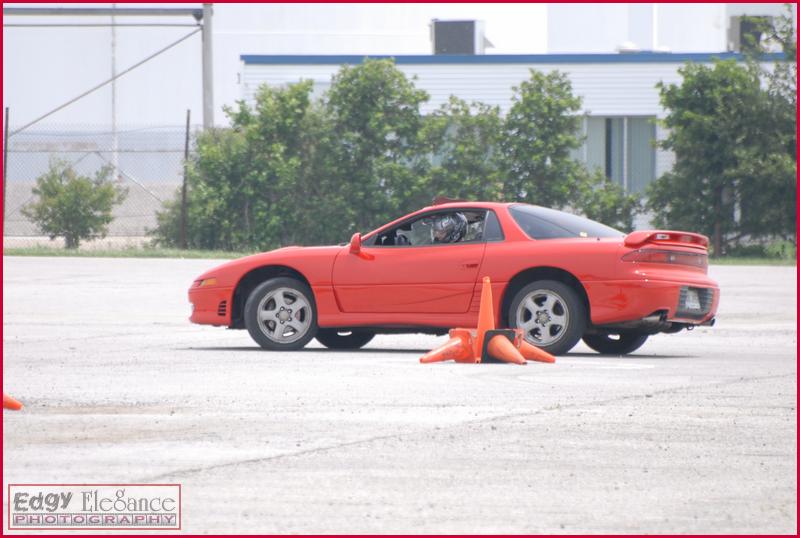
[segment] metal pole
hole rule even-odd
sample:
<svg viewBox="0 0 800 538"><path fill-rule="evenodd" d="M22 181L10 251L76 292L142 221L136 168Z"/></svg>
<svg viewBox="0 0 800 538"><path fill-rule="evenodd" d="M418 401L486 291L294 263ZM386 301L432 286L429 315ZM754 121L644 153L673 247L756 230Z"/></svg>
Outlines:
<svg viewBox="0 0 800 538"><path fill-rule="evenodd" d="M187 108L186 121L185 146L184 155L183 178L181 193L180 235L180 248L187 249L187 185L188 165L189 155L190 133L190 118L191 110Z"/></svg>
<svg viewBox="0 0 800 538"><path fill-rule="evenodd" d="M214 121L213 115L214 111L213 102L213 64L212 33L213 29L212 24L213 6L209 3L203 3L202 49L202 76L203 80L202 84L203 92L203 126L205 130L213 127Z"/></svg>
<svg viewBox="0 0 800 538"><path fill-rule="evenodd" d="M111 86L111 111L112 133L112 154L113 180L117 181L120 179L118 171L119 167L119 146L117 128L117 120L116 99L117 97L116 84L117 71L116 66L116 18L112 13L111 18L111 75L112 79ZM112 4L112 9L116 9L116 4Z"/></svg>
<svg viewBox="0 0 800 538"><path fill-rule="evenodd" d="M8 151L9 131L9 107L5 107L4 143L3 148L3 222L3 235L5 235L6 209L6 198Z"/></svg>
<svg viewBox="0 0 800 538"><path fill-rule="evenodd" d="M198 20L202 17L203 13L201 9L193 8L88 8L83 7L73 8L24 7L3 7L3 15L34 16L107 16L113 14L120 16L191 16Z"/></svg>
<svg viewBox="0 0 800 538"><path fill-rule="evenodd" d="M141 27L196 27L200 26L199 24L187 23L117 23L113 24L107 23L80 23L58 24L21 23L20 23L3 24L4 28L12 27L27 28L68 28L101 27L130 27L134 28Z"/></svg>

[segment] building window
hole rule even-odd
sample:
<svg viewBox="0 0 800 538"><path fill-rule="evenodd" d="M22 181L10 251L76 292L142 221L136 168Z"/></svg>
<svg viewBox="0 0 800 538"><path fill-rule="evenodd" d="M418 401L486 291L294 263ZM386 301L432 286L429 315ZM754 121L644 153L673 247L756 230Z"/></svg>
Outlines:
<svg viewBox="0 0 800 538"><path fill-rule="evenodd" d="M642 193L647 185L655 179L655 149L654 145L656 130L654 117L602 117L590 116L585 119L584 146L578 156L590 170L600 169L607 178L620 184L629 192Z"/></svg>

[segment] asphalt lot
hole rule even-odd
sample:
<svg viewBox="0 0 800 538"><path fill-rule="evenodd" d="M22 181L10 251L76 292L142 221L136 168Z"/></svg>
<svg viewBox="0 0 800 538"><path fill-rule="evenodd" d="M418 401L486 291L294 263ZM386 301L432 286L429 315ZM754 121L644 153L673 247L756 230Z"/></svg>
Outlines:
<svg viewBox="0 0 800 538"><path fill-rule="evenodd" d="M189 325L186 289L195 275L220 262L193 259L3 258L3 387L27 405L23 412L3 412L4 530L7 526L7 483L180 482L183 486L183 527L186 532L342 533L419 532L464 533L797 533L796 267L711 267L723 291L717 327L653 337L634 356L602 359L582 344L555 364L501 365L419 364L417 358L445 338L424 336L380 336L360 352L330 352L313 342L306 351L283 354L261 352L245 332Z"/></svg>

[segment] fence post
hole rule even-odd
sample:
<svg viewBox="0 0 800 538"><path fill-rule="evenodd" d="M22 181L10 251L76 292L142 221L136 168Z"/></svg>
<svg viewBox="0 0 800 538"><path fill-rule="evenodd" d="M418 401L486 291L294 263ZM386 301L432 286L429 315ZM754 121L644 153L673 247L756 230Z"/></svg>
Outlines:
<svg viewBox="0 0 800 538"><path fill-rule="evenodd" d="M180 233L180 247L187 250L187 180L190 137L190 109L187 108L184 156L183 177L181 193Z"/></svg>
<svg viewBox="0 0 800 538"><path fill-rule="evenodd" d="M2 225L3 231L3 236L5 236L6 213L7 179L8 146L9 136L9 107L5 107L4 141L3 144L3 191L2 195L3 201Z"/></svg>

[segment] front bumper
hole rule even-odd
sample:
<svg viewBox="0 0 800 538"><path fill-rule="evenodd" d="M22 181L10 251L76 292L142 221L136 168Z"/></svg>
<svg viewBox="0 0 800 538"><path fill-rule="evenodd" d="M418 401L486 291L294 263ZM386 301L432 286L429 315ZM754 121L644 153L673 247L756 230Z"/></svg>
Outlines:
<svg viewBox="0 0 800 538"><path fill-rule="evenodd" d="M205 288L191 287L188 292L189 300L192 306L192 310L190 318L191 323L204 324L208 324L218 326L226 326L230 325L232 298L233 287L211 287Z"/></svg>
<svg viewBox="0 0 800 538"><path fill-rule="evenodd" d="M640 319L644 318L658 311L665 312L667 321L698 325L703 324L714 318L719 303L720 291L715 282L710 279L700 281L632 280L621 280L584 283L591 307L591 322L596 325L604 325ZM686 291L691 288L700 290L702 307L698 310L686 308Z"/></svg>

